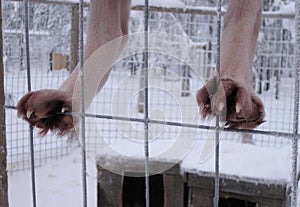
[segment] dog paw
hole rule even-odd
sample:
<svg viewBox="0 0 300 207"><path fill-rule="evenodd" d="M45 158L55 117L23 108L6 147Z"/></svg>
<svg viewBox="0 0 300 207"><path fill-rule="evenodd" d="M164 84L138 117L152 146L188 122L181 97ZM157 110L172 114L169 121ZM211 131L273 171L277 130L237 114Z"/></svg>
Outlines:
<svg viewBox="0 0 300 207"><path fill-rule="evenodd" d="M259 97L255 95L253 91L242 84L234 81L228 78L221 78L219 87L217 84L217 79L214 77L208 81L206 85L199 90L196 98L200 108L200 112L203 118L210 118L214 116L219 115L222 121L224 121L226 126L230 128L253 129L265 121L265 113L263 104Z"/></svg>
<svg viewBox="0 0 300 207"><path fill-rule="evenodd" d="M59 90L53 90L45 89L43 90L34 91L28 93L21 98L17 105L18 116L21 117L28 122L33 126L40 129L39 135L45 135L49 130L56 132L62 136L68 133L74 126L74 121L71 115L63 114L66 112L72 112L72 101L70 96L66 93Z"/></svg>

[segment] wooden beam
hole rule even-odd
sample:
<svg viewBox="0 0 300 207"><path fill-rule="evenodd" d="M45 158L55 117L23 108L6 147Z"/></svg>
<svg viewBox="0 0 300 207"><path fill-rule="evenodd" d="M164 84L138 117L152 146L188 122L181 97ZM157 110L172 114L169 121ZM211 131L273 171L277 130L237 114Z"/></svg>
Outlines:
<svg viewBox="0 0 300 207"><path fill-rule="evenodd" d="M184 206L184 180L183 176L179 174L179 170L177 173L178 174L174 174L164 173L163 175L164 181L163 186L164 184L164 207Z"/></svg>
<svg viewBox="0 0 300 207"><path fill-rule="evenodd" d="M2 33L1 31L0 33L0 202L0 207L7 207L9 206L8 201L8 187L7 166L7 158L6 137L5 116L5 109L4 105L5 105L4 84L4 77L3 54L3 42ZM2 32L2 2L2 1L0 0L0 26Z"/></svg>
<svg viewBox="0 0 300 207"><path fill-rule="evenodd" d="M71 55L69 67L70 72L72 72L75 68L76 67L79 60L79 5L77 4L73 5L72 6L72 13L71 32L71 45L70 49L71 51Z"/></svg>
<svg viewBox="0 0 300 207"><path fill-rule="evenodd" d="M97 202L99 207L103 206L104 207L120 207L122 206L122 202L123 192L122 193L123 187L123 176L114 173L102 168L98 165L97 168L98 168L98 172L97 193L98 193L97 198Z"/></svg>
<svg viewBox="0 0 300 207"><path fill-rule="evenodd" d="M220 175L220 188L222 192L231 193L241 194L249 196L257 197L261 197L276 198L285 199L285 195L287 188L287 182L279 184L277 183L273 183L270 181L260 182L252 181L245 181L241 178L237 179L232 179L224 178ZM214 182L214 177L201 176L196 174L188 174L189 182L190 187L202 188L208 191L213 192Z"/></svg>
<svg viewBox="0 0 300 207"><path fill-rule="evenodd" d="M287 198L288 192L289 192L288 181L282 182L267 180L247 179L245 180L241 177L232 177L230 178L226 176L220 175L220 198L233 198L258 203L259 206L265 207L269 206L276 207L282 207L284 202L289 207L289 202ZM205 176L198 174L189 173L187 176L188 178L188 186L190 190L190 202L196 206L203 207L209 206L213 206L214 186L214 175L209 176ZM205 201L203 199L207 202L205 205L199 205ZM207 201L206 198L210 198Z"/></svg>

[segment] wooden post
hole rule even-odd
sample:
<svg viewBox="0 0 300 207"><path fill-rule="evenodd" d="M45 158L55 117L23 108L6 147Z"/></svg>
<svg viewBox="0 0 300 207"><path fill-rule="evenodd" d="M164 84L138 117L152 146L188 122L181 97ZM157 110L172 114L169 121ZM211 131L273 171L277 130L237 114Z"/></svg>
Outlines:
<svg viewBox="0 0 300 207"><path fill-rule="evenodd" d="M180 173L180 167L178 163L171 168L165 172L163 173L164 179L164 207L184 206L184 185L185 183L184 178Z"/></svg>
<svg viewBox="0 0 300 207"><path fill-rule="evenodd" d="M0 33L0 202L0 207L7 207L9 206L8 201L8 185L7 168L7 164L6 155L7 157L6 138L5 117L5 109L4 104L5 106L4 85L4 78L3 55L3 42L2 33L1 31ZM0 26L2 32L2 2L2 1L0 0Z"/></svg>
<svg viewBox="0 0 300 207"><path fill-rule="evenodd" d="M103 207L121 207L122 205L122 200L123 176L114 173L107 170L103 168L98 165L98 181L97 185L98 195L98 205L96 206Z"/></svg>
<svg viewBox="0 0 300 207"><path fill-rule="evenodd" d="M71 57L69 66L71 67L69 69L71 73L77 65L79 60L79 55L78 57L79 49L79 10L79 6L80 5L76 4L72 6L72 13L71 32Z"/></svg>

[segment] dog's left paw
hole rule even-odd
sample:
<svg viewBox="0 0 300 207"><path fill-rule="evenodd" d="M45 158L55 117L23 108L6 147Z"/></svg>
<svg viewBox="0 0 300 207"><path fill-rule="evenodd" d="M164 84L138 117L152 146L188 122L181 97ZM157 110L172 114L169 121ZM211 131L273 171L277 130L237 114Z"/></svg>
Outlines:
<svg viewBox="0 0 300 207"><path fill-rule="evenodd" d="M208 118L213 116L220 115L222 121L225 121L225 126L232 128L252 129L264 122L265 114L264 107L262 101L257 97L253 91L248 89L243 85L232 80L228 78L222 78L218 87L216 85L216 78L214 77L208 81L206 85L200 89L197 93L197 100L200 107L200 112L203 118Z"/></svg>

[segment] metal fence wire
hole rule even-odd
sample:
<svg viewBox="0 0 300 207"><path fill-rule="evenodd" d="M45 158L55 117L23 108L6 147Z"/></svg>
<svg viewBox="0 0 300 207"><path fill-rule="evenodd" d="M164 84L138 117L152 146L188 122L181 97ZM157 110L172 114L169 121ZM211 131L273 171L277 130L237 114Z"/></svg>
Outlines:
<svg viewBox="0 0 300 207"><path fill-rule="evenodd" d="M193 129L185 132L184 137L192 133L197 143L210 139L209 133L219 132L215 122L196 121L183 118L182 114L199 114L195 110L194 99L195 93L208 79L217 66L218 30L218 18L224 13L220 7L218 13L215 4L200 0L193 3L186 2L187 7L170 7L133 4L130 19L130 33L145 32L157 32L183 37L189 44L189 51L182 51L181 42L172 42L172 50L177 54L188 53L188 57L183 60L170 55L148 51L148 36L141 42L128 42L129 49L138 45L145 48L144 52L136 53L121 59L114 65L109 78L101 92L97 95L93 104L96 112L92 114L86 113L86 118L92 117L97 118L98 129L108 144L125 143L128 137L140 141L141 131L145 132L145 148L146 183L149 175L147 168L151 149L152 136L164 142L174 142L174 137L178 137L183 129ZM31 90L46 88L56 88L61 84L83 55L83 50L78 57L78 41L84 34L89 9L83 3L43 1L28 3L28 36L30 44L26 45L24 33L25 28L23 10L24 2L7 0L3 4L3 38L4 50L6 125L8 171L13 172L31 169L30 153L34 152L34 163L36 168L53 159L58 159L70 153L74 147L78 146L76 134L58 139L54 133L38 139L37 131L33 129L33 152L30 148L30 131L27 124L17 117L15 106L17 102L27 91L26 87L28 83L26 67L26 52L30 58L30 69ZM253 65L253 84L256 92L264 103L266 112L266 122L254 130L221 130L219 145L251 141L243 144L264 150L292 149L291 172L291 200L292 206L296 206L298 141L299 113L299 40L299 5L296 1L296 10L276 10L273 1L265 1L262 27L260 31L256 55ZM97 139L98 134L87 126L83 133L88 133L89 139L86 147L100 145L103 140ZM222 163L222 156L219 161L218 147L215 158L216 170ZM215 199L218 200L218 174L217 172ZM83 167L83 179L86 175L86 171ZM149 193L146 189L146 196L149 200ZM150 136L148 126L152 130ZM85 199L84 206L88 205ZM227 0L222 5L226 6ZM284 8L291 7L287 4ZM87 194L86 189L82 194ZM87 164L83 160L83 166Z"/></svg>

